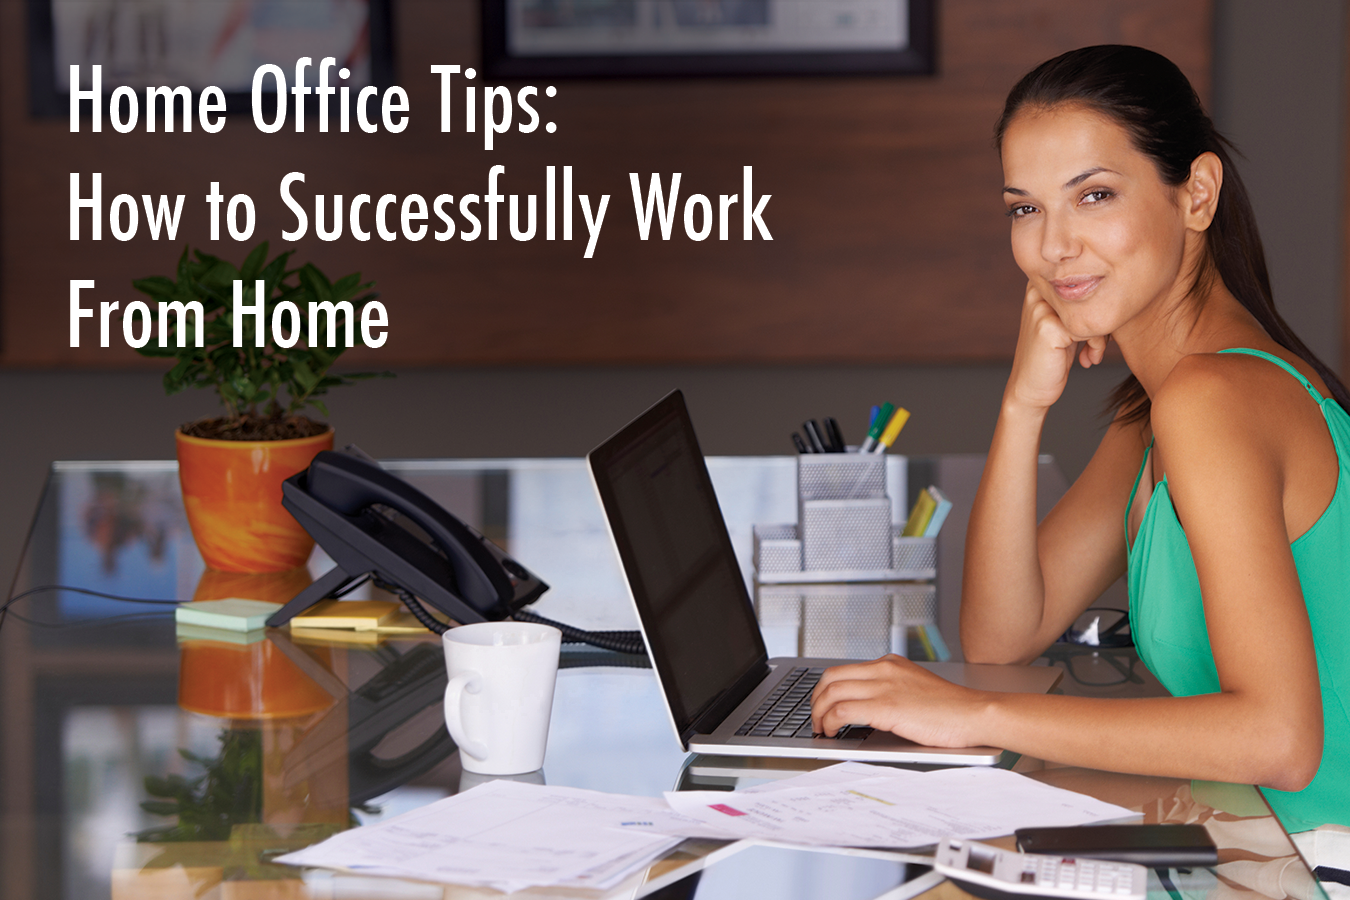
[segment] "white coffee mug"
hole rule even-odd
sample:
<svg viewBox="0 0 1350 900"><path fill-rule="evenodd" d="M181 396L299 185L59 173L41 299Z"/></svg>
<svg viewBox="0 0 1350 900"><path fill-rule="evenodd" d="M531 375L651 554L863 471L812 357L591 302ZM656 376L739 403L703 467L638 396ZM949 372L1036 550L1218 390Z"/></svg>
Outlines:
<svg viewBox="0 0 1350 900"><path fill-rule="evenodd" d="M442 635L449 681L444 700L447 729L459 748L463 769L480 774L516 774L535 771L543 766L561 643L561 631L550 626L516 622L486 622L454 627Z"/></svg>

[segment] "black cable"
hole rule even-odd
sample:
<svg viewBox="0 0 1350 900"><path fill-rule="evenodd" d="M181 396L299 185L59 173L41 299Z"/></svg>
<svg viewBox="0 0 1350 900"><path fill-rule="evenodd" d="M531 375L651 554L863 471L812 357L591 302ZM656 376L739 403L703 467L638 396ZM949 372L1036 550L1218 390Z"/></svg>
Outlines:
<svg viewBox="0 0 1350 900"><path fill-rule="evenodd" d="M366 573L366 574L349 582L344 586L330 594L328 598L339 600L346 596L350 593L373 579L373 573Z"/></svg>
<svg viewBox="0 0 1350 900"><path fill-rule="evenodd" d="M516 621L547 625L560 629L564 641L571 643L582 643L615 652L633 655L647 655L641 633L636 631L588 631L567 625L526 610L518 610L510 617ZM418 598L401 586L377 578L375 585L399 597L418 621L435 634L444 634L450 627L432 617Z"/></svg>
<svg viewBox="0 0 1350 900"><path fill-rule="evenodd" d="M564 640L573 643L583 643L616 652L634 655L646 655L646 650L640 631L587 631L555 621L526 610L517 610L511 617L517 621L547 625L557 628L562 632Z"/></svg>
<svg viewBox="0 0 1350 900"><path fill-rule="evenodd" d="M1313 869L1315 875L1319 881L1335 883L1350 886L1350 871L1343 869L1322 865L1320 865Z"/></svg>
<svg viewBox="0 0 1350 900"><path fill-rule="evenodd" d="M99 597L124 602L155 604L170 604L177 605L183 601L176 600L154 599L128 597L95 590L63 585L41 585L29 589L13 596L2 605L0 609L5 609L19 600L34 594L45 592L64 591Z"/></svg>
<svg viewBox="0 0 1350 900"><path fill-rule="evenodd" d="M652 665L649 657L645 655L641 656L598 649L583 648L574 650L567 650L561 653L558 669L603 667L608 668L620 668L651 669ZM575 647L580 645L571 644Z"/></svg>
<svg viewBox="0 0 1350 900"><path fill-rule="evenodd" d="M9 614L9 607L20 600L37 593L64 591L109 599L121 602L153 604L177 605L183 601L173 600L128 597L95 590L63 585L39 585L11 597L0 606L0 629L2 629L5 620ZM50 623L39 623L14 613L16 618L29 624L51 627L64 627L72 623L64 623L60 626L55 626ZM89 622L104 622L110 619L96 619Z"/></svg>
<svg viewBox="0 0 1350 900"><path fill-rule="evenodd" d="M1154 870L1162 886L1167 892L1172 900L1182 900L1181 894L1172 880L1169 876L1169 868L1157 867Z"/></svg>
<svg viewBox="0 0 1350 900"><path fill-rule="evenodd" d="M415 618L430 631L438 635L444 634L450 627L440 622L431 616L416 597L402 586L376 578L372 581L376 586L399 597Z"/></svg>
<svg viewBox="0 0 1350 900"><path fill-rule="evenodd" d="M170 617L173 613L167 611L160 611L125 614L121 615L78 620L66 622L45 622L29 618L17 612L8 613L17 620L36 628L53 629L72 629L85 627L164 619Z"/></svg>

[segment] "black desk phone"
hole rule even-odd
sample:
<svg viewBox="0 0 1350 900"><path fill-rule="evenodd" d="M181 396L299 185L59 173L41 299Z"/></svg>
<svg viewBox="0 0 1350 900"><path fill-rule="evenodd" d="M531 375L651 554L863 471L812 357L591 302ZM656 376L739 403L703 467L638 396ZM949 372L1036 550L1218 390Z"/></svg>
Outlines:
<svg viewBox="0 0 1350 900"><path fill-rule="evenodd" d="M559 626L566 640L581 641L621 652L645 653L640 636L634 632L585 632L543 618L524 609L549 589L547 584L474 529L457 518L419 490L386 471L358 449L350 447L341 452L323 451L316 455L309 468L283 481L283 505L337 564L268 619L267 626L278 627L324 599L339 596L367 579L396 594L427 629L439 633L447 629L421 606L424 601L460 625L509 618Z"/></svg>

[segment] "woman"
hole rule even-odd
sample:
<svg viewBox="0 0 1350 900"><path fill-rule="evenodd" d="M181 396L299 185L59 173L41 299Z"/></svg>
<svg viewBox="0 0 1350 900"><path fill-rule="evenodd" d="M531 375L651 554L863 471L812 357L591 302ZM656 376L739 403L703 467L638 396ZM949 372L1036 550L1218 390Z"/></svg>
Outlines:
<svg viewBox="0 0 1350 900"><path fill-rule="evenodd" d="M1174 697L1133 700L986 694L951 685L896 657L833 669L820 682L812 708L817 730L832 734L845 723L866 723L930 745L997 745L1045 759L1124 772L1259 784L1290 831L1350 821L1350 431L1350 395L1276 314L1251 206L1225 147L1183 74L1163 56L1133 47L1103 46L1073 51L1039 66L1013 88L997 128L1014 257L1028 279L1013 366L968 533L960 634L968 661L1029 663L1128 568L1132 631L1141 656ZM1085 368L1101 362L1108 341L1116 342L1133 375L1114 394L1115 417L1083 475L1037 527L1034 480L1041 427L1076 358Z"/></svg>

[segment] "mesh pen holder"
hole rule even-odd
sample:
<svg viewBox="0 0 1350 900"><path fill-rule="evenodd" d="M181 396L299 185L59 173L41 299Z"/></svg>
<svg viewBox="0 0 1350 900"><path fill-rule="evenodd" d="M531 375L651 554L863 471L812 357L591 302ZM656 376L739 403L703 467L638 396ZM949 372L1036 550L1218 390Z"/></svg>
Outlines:
<svg viewBox="0 0 1350 900"><path fill-rule="evenodd" d="M893 652L914 657L909 648L916 631L935 625L937 617L936 586L932 582L898 583L759 584L756 588L755 599L758 618L767 636L779 639L778 654L830 658L871 659ZM940 658L921 653L918 658Z"/></svg>
<svg viewBox="0 0 1350 900"><path fill-rule="evenodd" d="M754 558L757 580L764 583L930 580L936 577L936 548L934 538L900 538L900 526L892 525L892 504L886 492L886 458L884 454L799 454L798 458L798 525L763 525L754 527Z"/></svg>
<svg viewBox="0 0 1350 900"><path fill-rule="evenodd" d="M804 565L804 542L799 536L798 526L793 524L755 525L753 531L753 560L756 580L762 584L795 584L841 582L931 581L937 577L936 537L901 537L901 524L889 525L890 539L889 563L883 568L812 569Z"/></svg>
<svg viewBox="0 0 1350 900"><path fill-rule="evenodd" d="M799 454L797 470L799 502L819 500L853 500L886 498L886 458L884 454L858 453L835 453L831 454Z"/></svg>
<svg viewBox="0 0 1350 900"><path fill-rule="evenodd" d="M885 456L878 454L844 453L840 454L804 454L798 456L798 525L802 546L802 568L806 570L873 570L890 568L890 502L886 493Z"/></svg>

